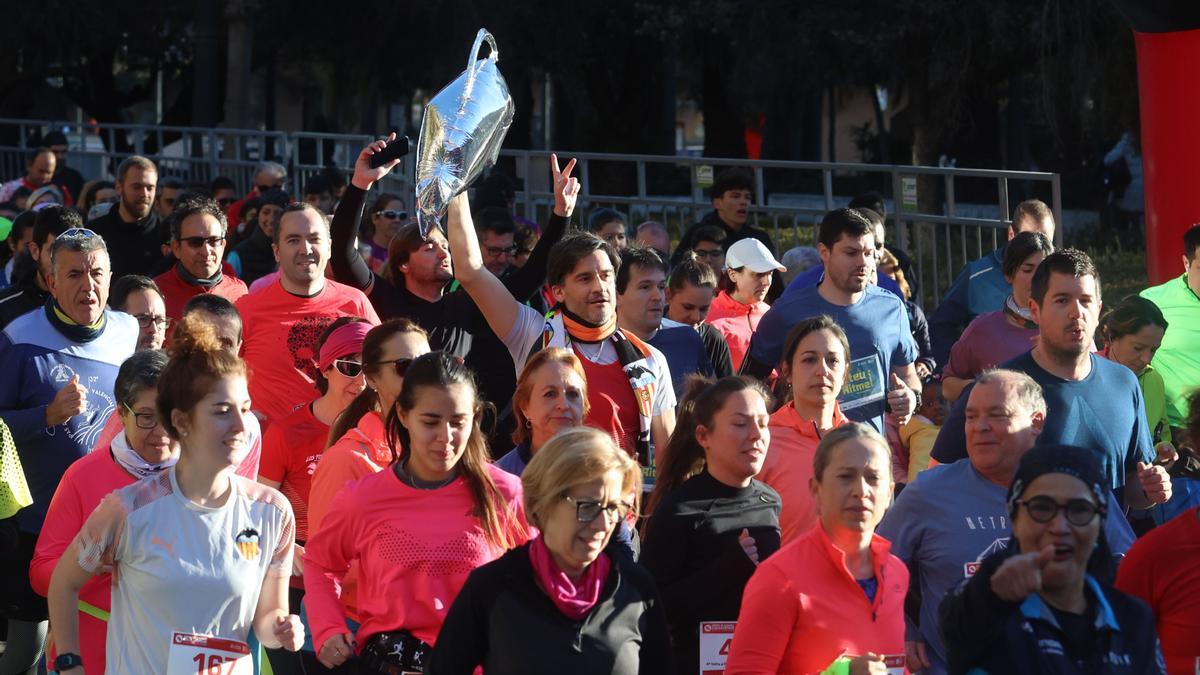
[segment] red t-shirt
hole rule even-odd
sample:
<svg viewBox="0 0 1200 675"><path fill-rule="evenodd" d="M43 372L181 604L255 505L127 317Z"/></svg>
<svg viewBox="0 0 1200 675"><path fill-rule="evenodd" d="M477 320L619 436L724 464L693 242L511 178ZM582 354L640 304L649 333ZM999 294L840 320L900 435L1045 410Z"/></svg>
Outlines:
<svg viewBox="0 0 1200 675"><path fill-rule="evenodd" d="M307 404L271 425L264 437L259 476L280 483L280 491L292 505L296 521L296 538L300 543L308 540L307 506L313 473L324 451L330 427L313 416L311 404Z"/></svg>
<svg viewBox="0 0 1200 675"><path fill-rule="evenodd" d="M622 448L636 458L636 441L640 428L638 407L629 379L624 372L618 360L606 365L595 364L589 359L573 344L574 351L582 362L588 386L588 399L590 408L584 424L610 433Z"/></svg>
<svg viewBox="0 0 1200 675"><path fill-rule="evenodd" d="M167 317L175 323L181 319L184 306L192 298L203 293L212 293L236 303L240 298L248 293L247 285L232 274L224 273L220 281L210 289L186 282L178 273L175 266L165 272L155 277L154 281L162 293Z"/></svg>
<svg viewBox="0 0 1200 675"><path fill-rule="evenodd" d="M358 316L378 326L379 318L365 295L360 290L326 279L324 288L313 297L301 297L288 293L278 281L257 293L246 295L237 301L237 307L242 315L244 338L242 354L250 370L249 389L254 410L262 412L269 424L286 416L302 404L314 399L318 394L314 385L316 371L317 340L330 323L342 316Z"/></svg>
<svg viewBox="0 0 1200 675"><path fill-rule="evenodd" d="M1156 528L1135 542L1120 565L1115 586L1119 590L1144 600L1153 611L1157 621L1157 631L1168 672L1172 675L1192 675L1200 665L1200 548L1200 506L1188 510L1162 526Z"/></svg>

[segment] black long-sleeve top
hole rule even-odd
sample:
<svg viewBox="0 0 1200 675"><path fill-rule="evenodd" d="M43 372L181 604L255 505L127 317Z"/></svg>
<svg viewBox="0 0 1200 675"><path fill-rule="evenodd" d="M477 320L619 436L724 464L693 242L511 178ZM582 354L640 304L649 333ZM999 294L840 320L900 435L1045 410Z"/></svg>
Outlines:
<svg viewBox="0 0 1200 675"><path fill-rule="evenodd" d="M515 371L511 356L501 340L490 328L476 304L463 287L446 293L437 301L430 302L372 272L362 258L355 244L356 228L362 217L366 192L351 184L346 189L335 211L331 225L332 267L335 280L364 290L380 318L408 317L427 331L432 349L447 351L463 358L476 373L482 395L503 412L515 391ZM544 284L550 248L561 239L567 227L568 219L552 214L525 266L503 277L502 281L516 300L523 301L538 292Z"/></svg>
<svg viewBox="0 0 1200 675"><path fill-rule="evenodd" d="M681 673L697 673L699 666L699 623L707 621L734 621L740 612L743 590L756 568L739 543L739 535L745 528L755 540L760 563L780 548L779 516L782 500L772 488L756 480L744 488L731 487L718 481L706 471L683 483L658 505L648 522L639 562L650 571L659 587L671 634L675 656Z"/></svg>
<svg viewBox="0 0 1200 675"><path fill-rule="evenodd" d="M598 602L584 619L575 621L562 614L537 583L526 544L471 572L447 614L424 672L428 675L471 675L479 665L487 675L673 675L674 671L662 607L652 580L628 555L608 546L613 564Z"/></svg>

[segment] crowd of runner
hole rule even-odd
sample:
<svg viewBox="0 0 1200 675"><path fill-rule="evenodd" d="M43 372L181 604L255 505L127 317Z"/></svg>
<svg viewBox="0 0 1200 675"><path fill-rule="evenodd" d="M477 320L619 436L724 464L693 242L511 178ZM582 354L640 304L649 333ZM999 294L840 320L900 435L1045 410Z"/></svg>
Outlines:
<svg viewBox="0 0 1200 675"><path fill-rule="evenodd" d="M1 673L215 674L300 673L563 674L1200 673L1200 395L1200 224L1189 229L1180 245L1181 276L1129 298L1102 298L1101 269L1081 250L1054 247L1054 215L1037 199L1016 206L1006 244L965 267L928 318L917 302L912 258L887 237L885 200L870 192L821 218L815 247L782 251L754 222L752 174L729 168L714 179L711 211L675 244L662 223L632 224L608 208L579 214L575 161L550 160L554 206L543 224L514 216L512 181L497 171L450 203L443 227L422 236L404 198L375 187L398 163L370 166L390 138L363 147L348 181L332 171L311 178L301 195L286 194L286 167L264 162L245 196L226 178L198 187L163 177L149 157L122 160L114 182L87 181L67 165L65 137L50 133L23 175L0 187L10 255L0 283L0 578Z"/></svg>

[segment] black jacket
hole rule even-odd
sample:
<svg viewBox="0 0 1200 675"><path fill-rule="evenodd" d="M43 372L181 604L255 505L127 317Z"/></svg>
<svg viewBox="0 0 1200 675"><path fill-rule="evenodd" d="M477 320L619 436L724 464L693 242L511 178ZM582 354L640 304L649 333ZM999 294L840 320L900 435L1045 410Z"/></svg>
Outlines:
<svg viewBox="0 0 1200 675"><path fill-rule="evenodd" d="M277 268L271 239L264 233L260 227L255 227L252 233L235 247L233 251L237 256L241 268L239 278L248 286L256 280L274 272Z"/></svg>
<svg viewBox="0 0 1200 675"><path fill-rule="evenodd" d="M1020 603L1005 602L991 590L990 579L1004 560L1020 552L1014 541L1005 549L986 558L975 575L947 595L940 606L941 624L947 651L948 671L953 674L966 673L976 668L988 673L1021 673L1025 675L1132 675L1166 673L1156 637L1154 615L1144 603L1088 576L1085 591L1090 608L1094 615L1094 646L1074 658L1065 646L1069 644L1052 611L1035 593Z"/></svg>
<svg viewBox="0 0 1200 675"><path fill-rule="evenodd" d="M134 222L126 222L121 218L119 205L115 205L106 214L89 222L87 226L104 238L111 262L111 278L115 280L122 276L133 274L152 276L159 267L164 256L162 246L169 241L168 225L161 221L153 208L145 218Z"/></svg>
<svg viewBox="0 0 1200 675"><path fill-rule="evenodd" d="M756 480L744 489L722 484L705 471L689 479L664 497L648 521L639 561L653 576L660 590L671 633L675 657L681 673L693 674L699 671L699 623L708 621L731 622L738 618L744 587L757 567L739 544L739 534L746 528L755 541L761 563L780 548L779 517L782 500L772 488Z"/></svg>
<svg viewBox="0 0 1200 675"><path fill-rule="evenodd" d="M42 308L50 294L38 287L35 281L31 279L25 283L7 288L0 292L0 329L4 328L16 318L30 311Z"/></svg>
<svg viewBox="0 0 1200 675"><path fill-rule="evenodd" d="M582 621L574 621L563 615L536 583L526 544L473 571L450 608L424 672L428 675L471 675L480 664L487 675L669 675L674 674L664 614L652 579L626 555L609 545L613 566L599 601Z"/></svg>

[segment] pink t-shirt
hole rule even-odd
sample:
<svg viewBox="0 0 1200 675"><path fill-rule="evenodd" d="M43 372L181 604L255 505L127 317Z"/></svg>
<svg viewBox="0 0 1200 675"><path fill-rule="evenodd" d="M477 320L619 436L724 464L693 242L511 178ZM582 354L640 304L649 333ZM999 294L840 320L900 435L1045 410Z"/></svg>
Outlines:
<svg viewBox="0 0 1200 675"><path fill-rule="evenodd" d="M316 651L333 635L346 631L345 611L339 598L339 583L356 559L359 564L357 609L361 625L355 640L361 649L373 634L404 629L433 646L449 608L472 570L499 557L505 550L490 543L474 514L475 502L462 478L436 490L418 490L403 483L393 470L383 470L346 486L336 497L319 530L311 534L304 553L306 604ZM528 540L520 479L489 464L487 469L506 503L501 513L512 547Z"/></svg>
<svg viewBox="0 0 1200 675"><path fill-rule="evenodd" d="M300 297L287 292L280 283L274 283L261 291L244 296L236 303L243 320L244 341L241 353L250 370L249 387L253 408L264 415L266 425L289 414L301 404L312 400L319 395L314 385L316 372L317 342L322 332L338 317L353 316L365 318L374 325L379 325L379 318L365 295L357 289L326 279L324 288L313 297Z"/></svg>
<svg viewBox="0 0 1200 675"><path fill-rule="evenodd" d="M1038 328L1024 328L1014 326L1007 321L1003 309L977 316L969 325L951 349L950 359L944 370L945 375L963 379L973 379L984 370L994 367L1031 350L1035 344L1039 333Z"/></svg>

